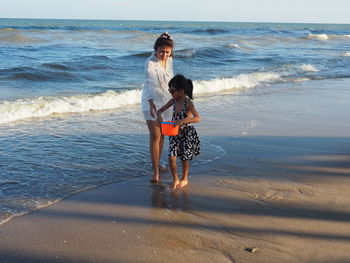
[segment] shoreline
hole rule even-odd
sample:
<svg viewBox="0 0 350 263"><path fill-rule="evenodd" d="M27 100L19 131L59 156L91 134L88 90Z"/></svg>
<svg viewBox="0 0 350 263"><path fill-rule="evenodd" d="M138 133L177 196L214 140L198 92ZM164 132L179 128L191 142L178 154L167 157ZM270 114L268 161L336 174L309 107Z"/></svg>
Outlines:
<svg viewBox="0 0 350 263"><path fill-rule="evenodd" d="M346 262L350 259L350 235L349 230L350 212L348 206L349 195L347 190L349 153L341 151L329 155L340 144L345 142L346 138L338 139L332 148L328 148L329 144L318 138L319 147L327 150L308 148L309 145L295 143L289 147L271 146L272 139L268 140L264 137L235 139L226 145L227 154L214 165L193 168L189 186L173 193L167 190L167 184L171 182L168 174L163 185L152 185L143 177L106 185L74 195L43 209L38 210L24 216L18 217L1 226L0 262L165 262L179 262L185 260L196 262ZM303 157L316 152L315 158L301 159L295 157ZM230 150L235 147L237 149L245 148L247 154ZM258 145L264 145L260 152L251 152ZM280 137L274 141L281 143ZM228 162L233 156L235 161Z"/></svg>

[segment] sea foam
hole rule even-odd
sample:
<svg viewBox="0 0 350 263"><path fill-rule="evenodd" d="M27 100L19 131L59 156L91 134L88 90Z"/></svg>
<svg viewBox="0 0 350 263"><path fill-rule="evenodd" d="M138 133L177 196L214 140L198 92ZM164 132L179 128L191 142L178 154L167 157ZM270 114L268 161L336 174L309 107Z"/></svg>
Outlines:
<svg viewBox="0 0 350 263"><path fill-rule="evenodd" d="M310 64L304 64L300 66L300 69L306 72L318 72L319 70L314 66Z"/></svg>
<svg viewBox="0 0 350 263"><path fill-rule="evenodd" d="M266 82L271 82L280 79L280 75L276 73L270 72L256 72L258 73L245 74L241 74L235 77L231 78L219 78L206 81L198 81L194 82L195 89L194 90L194 94L219 92L227 90L236 89L242 89L253 88L257 86Z"/></svg>
<svg viewBox="0 0 350 263"><path fill-rule="evenodd" d="M324 40L328 40L329 38L330 37L326 34L310 34L305 38L309 39Z"/></svg>
<svg viewBox="0 0 350 263"><path fill-rule="evenodd" d="M72 96L27 98L14 101L6 101L0 104L0 124L2 124L28 118L49 116L53 114L76 113L103 110L107 110L138 103L142 92L138 89L124 92L107 91L100 94L88 94Z"/></svg>
<svg viewBox="0 0 350 263"><path fill-rule="evenodd" d="M307 39L325 40L340 39L346 39L350 38L350 35L344 35L328 34L311 34L311 33L307 35L309 36L304 37Z"/></svg>
<svg viewBox="0 0 350 263"><path fill-rule="evenodd" d="M108 110L114 109L129 105L139 104L141 95L141 89L119 92L111 91L111 90L98 94L88 94L69 96L49 97L27 98L14 101L3 101L0 105L0 124L8 123L24 119L33 118L44 117L56 114L64 114ZM243 74L230 78L221 78L202 81L194 81L194 94L211 93L235 89L252 88L264 83L276 81L280 79L280 75L272 72L256 72L258 73Z"/></svg>

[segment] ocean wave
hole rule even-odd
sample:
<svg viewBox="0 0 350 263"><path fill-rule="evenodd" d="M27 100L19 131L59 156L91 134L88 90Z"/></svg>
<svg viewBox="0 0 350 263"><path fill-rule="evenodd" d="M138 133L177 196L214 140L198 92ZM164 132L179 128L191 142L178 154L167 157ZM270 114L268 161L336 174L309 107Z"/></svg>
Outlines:
<svg viewBox="0 0 350 263"><path fill-rule="evenodd" d="M194 49L184 49L180 50L175 50L174 52L174 56L177 58L187 58L194 57L196 54L196 50Z"/></svg>
<svg viewBox="0 0 350 263"><path fill-rule="evenodd" d="M327 34L311 34L311 33L304 37L306 39L320 40L322 41L334 39L349 39L350 37L350 35L343 35Z"/></svg>
<svg viewBox="0 0 350 263"><path fill-rule="evenodd" d="M6 27L4 28L0 28L0 43L18 44L25 43L29 43L44 42L45 40L37 38L30 37L25 34L28 32L20 30L10 27Z"/></svg>
<svg viewBox="0 0 350 263"><path fill-rule="evenodd" d="M229 30L214 28L208 28L206 29L196 29L191 32L193 33L208 34L212 35L219 34L227 33L231 32Z"/></svg>
<svg viewBox="0 0 350 263"><path fill-rule="evenodd" d="M222 57L226 59L228 54L236 53L238 48L239 49L249 49L247 48L242 48L237 44L228 44L221 47L202 47L197 49L193 48L183 49L179 50L175 50L173 51L175 59L176 58L191 58L197 56L204 58L218 58ZM150 56L153 52L147 51L149 52L143 52L132 54L133 55L128 55L125 57L142 57L146 58Z"/></svg>
<svg viewBox="0 0 350 263"><path fill-rule="evenodd" d="M141 89L118 92L109 90L103 93L95 94L86 94L70 96L27 98L14 101L3 101L0 105L0 124L3 124L29 118L44 117L56 114L65 114L116 109L125 106L130 105L139 104L141 95ZM315 72L319 71L313 64L287 64L285 65L271 68L263 72L255 72L247 74L241 74L236 76L225 78L218 78L207 80L198 80L194 81L194 94L201 96L203 94L218 93L231 90L239 92L240 90L253 88L262 85L280 82L291 82L304 81L312 79L317 79L317 75L308 76L306 72Z"/></svg>
<svg viewBox="0 0 350 263"><path fill-rule="evenodd" d="M99 94L89 94L59 97L50 97L28 98L12 101L6 101L0 104L0 124L8 123L24 119L31 118L44 117L56 114L79 113L84 112L106 110L113 109L128 105L139 103L141 94L141 90L131 90L129 91L121 92L109 91Z"/></svg>
<svg viewBox="0 0 350 263"><path fill-rule="evenodd" d="M181 50L174 50L174 57L181 58L188 58L192 57L196 55L196 50L194 49L183 49ZM148 57L153 53L148 51L149 52L142 52L131 55L131 56L136 57Z"/></svg>
<svg viewBox="0 0 350 263"><path fill-rule="evenodd" d="M301 64L298 63L294 64L287 64L276 66L275 66L264 68L264 70L277 73L281 76L282 81L295 81L295 79L298 79L309 78L310 73L320 72L319 71L321 70L319 68L312 64ZM315 73L310 75L315 76ZM322 67L321 64L320 67Z"/></svg>
<svg viewBox="0 0 350 263"><path fill-rule="evenodd" d="M324 40L328 40L329 38L330 37L326 34L310 34L312 33L308 34L309 35L305 37L305 39L309 39Z"/></svg>
<svg viewBox="0 0 350 263"><path fill-rule="evenodd" d="M17 67L3 70L0 70L1 78L5 79L16 80L25 80L41 82L42 81L54 81L58 82L70 80L71 81L75 81L79 79L75 75L71 73L66 71L62 72L62 71L53 71L39 68L23 67ZM59 66L61 70L65 70L67 68L63 65L47 64L41 65L45 68L49 68L53 69L55 66L57 70Z"/></svg>
<svg viewBox="0 0 350 263"><path fill-rule="evenodd" d="M4 28L0 28L0 34L2 34L6 33L6 34L15 32L19 32L20 31L16 29L11 27L6 27Z"/></svg>
<svg viewBox="0 0 350 263"><path fill-rule="evenodd" d="M306 72L318 72L319 70L314 66L310 64L304 64L300 66L300 69Z"/></svg>
<svg viewBox="0 0 350 263"><path fill-rule="evenodd" d="M0 124L8 123L24 119L41 117L45 117L56 114L66 114L116 109L124 106L136 104L140 103L141 89L139 89L120 92L111 91L111 90L98 94L87 94L71 96L48 97L28 98L12 101L5 101L0 104ZM230 78L225 78L200 81L194 81L194 93L197 94L211 93L234 89L251 88L261 84L271 82L280 79L280 75L272 72L256 72L258 73L243 74Z"/></svg>
<svg viewBox="0 0 350 263"><path fill-rule="evenodd" d="M231 44L227 44L226 46L232 48L242 49L239 45L234 43L229 43Z"/></svg>
<svg viewBox="0 0 350 263"><path fill-rule="evenodd" d="M130 56L139 57L148 57L153 53L151 52L140 52L142 53L137 53Z"/></svg>
<svg viewBox="0 0 350 263"><path fill-rule="evenodd" d="M333 39L331 38L338 39L349 39L350 37L350 35L329 35L329 38Z"/></svg>
<svg viewBox="0 0 350 263"><path fill-rule="evenodd" d="M264 83L272 82L280 80L281 76L279 74L272 72L254 72L256 73L245 74L241 74L235 77L231 78L221 78L204 81L194 81L195 90L194 88L194 94L212 93L235 89L244 89L253 88Z"/></svg>
<svg viewBox="0 0 350 263"><path fill-rule="evenodd" d="M90 76L86 73L84 76L81 74L77 73L85 70L91 72L91 70L105 70L114 69L113 64L113 60L106 56L85 56L74 61L68 62L50 62L44 63L39 66L27 67L16 67L4 69L0 69L0 79L15 80L44 81L53 81L58 82L70 80L71 81L79 81L83 77Z"/></svg>
<svg viewBox="0 0 350 263"><path fill-rule="evenodd" d="M350 57L350 52L345 52L343 55L343 56L348 57Z"/></svg>
<svg viewBox="0 0 350 263"><path fill-rule="evenodd" d="M112 61L110 60L112 59L107 56L101 55L94 55L90 56L85 56L81 58L84 60L88 60L88 61L92 60L96 61L95 60L104 62L108 61Z"/></svg>
<svg viewBox="0 0 350 263"><path fill-rule="evenodd" d="M228 55L236 53L237 51L231 47L225 46L221 47L208 47L200 48L197 50L196 51L196 55L207 60L211 58L218 59L218 58L222 58L227 59Z"/></svg>
<svg viewBox="0 0 350 263"><path fill-rule="evenodd" d="M0 44L1 42L10 43L18 44L25 43L32 43L37 42L41 42L45 41L40 39L24 36L21 34L19 34L15 33L17 34L13 34L2 36L0 36Z"/></svg>
<svg viewBox="0 0 350 263"><path fill-rule="evenodd" d="M66 66L61 64L53 63L45 63L40 66L44 67L57 70L63 70L67 71L70 69Z"/></svg>
<svg viewBox="0 0 350 263"><path fill-rule="evenodd" d="M43 35L48 34L52 34L54 30L55 31L63 31L77 33L87 33L92 32L97 33L114 34L115 32L114 30L110 29L93 28L89 28L71 27L72 28L66 27L49 27L43 26L41 27L15 27L17 28L10 27L0 28L0 34L19 33L19 34L34 33L39 33Z"/></svg>

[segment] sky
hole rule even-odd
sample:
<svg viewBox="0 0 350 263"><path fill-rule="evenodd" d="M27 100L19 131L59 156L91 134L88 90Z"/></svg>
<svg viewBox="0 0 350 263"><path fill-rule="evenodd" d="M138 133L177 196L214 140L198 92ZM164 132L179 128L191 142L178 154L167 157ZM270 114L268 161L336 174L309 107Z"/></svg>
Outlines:
<svg viewBox="0 0 350 263"><path fill-rule="evenodd" d="M148 20L183 21L216 21L239 22L285 22L308 23L341 23L350 24L350 0L344 0L236 0L177 0L173 1L155 0L0 0L0 18L41 18L64 19L90 19L113 20Z"/></svg>

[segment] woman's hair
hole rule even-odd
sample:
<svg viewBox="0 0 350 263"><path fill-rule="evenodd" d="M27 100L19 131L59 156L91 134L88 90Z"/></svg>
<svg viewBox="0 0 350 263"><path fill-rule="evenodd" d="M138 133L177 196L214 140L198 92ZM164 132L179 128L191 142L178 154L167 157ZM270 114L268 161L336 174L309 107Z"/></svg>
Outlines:
<svg viewBox="0 0 350 263"><path fill-rule="evenodd" d="M173 40L172 39L170 35L166 32L164 33L162 33L157 39L154 45L154 50L157 51L158 47L166 46L169 47L173 48L174 46Z"/></svg>
<svg viewBox="0 0 350 263"><path fill-rule="evenodd" d="M193 97L193 85L192 80L188 79L187 79L182 75L179 74L179 75L174 76L169 82L168 86L170 87L174 87L176 91L177 90L181 90L184 89L185 91L185 95L187 95L192 101Z"/></svg>

